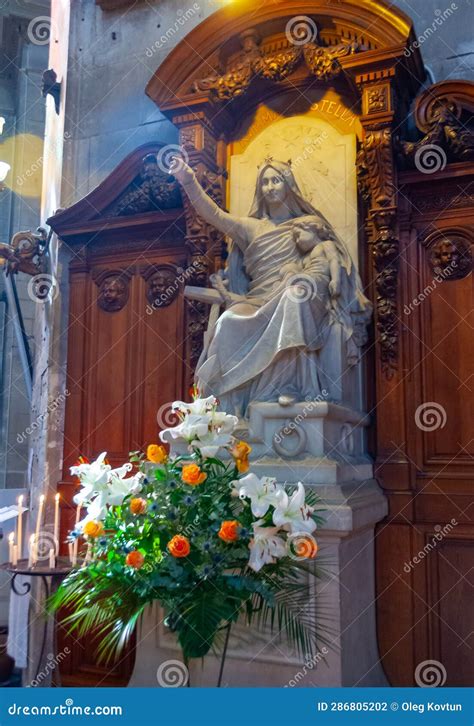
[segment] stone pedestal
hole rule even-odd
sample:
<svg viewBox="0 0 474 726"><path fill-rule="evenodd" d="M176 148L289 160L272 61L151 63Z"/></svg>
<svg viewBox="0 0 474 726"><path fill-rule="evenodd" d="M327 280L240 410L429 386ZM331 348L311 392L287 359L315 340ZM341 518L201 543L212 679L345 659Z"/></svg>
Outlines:
<svg viewBox="0 0 474 726"><path fill-rule="evenodd" d="M322 499L324 526L315 533L319 546L318 561L328 573L326 578L319 581L314 600L314 614L329 642L311 661L298 658L276 634L252 630L241 624L232 627L222 686L267 686L286 687L337 686L381 686L387 684L379 660L375 628L374 527L387 513L386 500L373 477L371 462L364 452L364 434L365 416L343 406L324 402L308 402L284 408L276 403L251 403L249 422L238 433L252 444L251 470L258 475L275 476L280 483L304 482L305 487L313 487ZM166 661L181 661L181 654L173 636L162 625L159 612L156 608L145 615L142 625L135 669L129 686L158 686L157 669ZM190 665L191 686L216 686L220 662L218 657L210 655L203 660Z"/></svg>

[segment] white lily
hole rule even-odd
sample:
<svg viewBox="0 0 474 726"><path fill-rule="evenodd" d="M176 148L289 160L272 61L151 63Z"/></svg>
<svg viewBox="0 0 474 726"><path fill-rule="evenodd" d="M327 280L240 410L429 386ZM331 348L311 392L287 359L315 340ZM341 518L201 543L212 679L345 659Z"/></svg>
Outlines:
<svg viewBox="0 0 474 726"><path fill-rule="evenodd" d="M214 431L209 431L206 435L192 441L192 446L200 450L201 454L204 458L209 457L214 457L221 447L227 446L231 443L232 437L228 434L215 433Z"/></svg>
<svg viewBox="0 0 474 726"><path fill-rule="evenodd" d="M275 563L276 559L286 555L287 553L285 542L281 537L277 536L278 527L261 527L262 519L253 524L254 532L254 536L249 545L250 550L249 567L258 573L265 564L270 564Z"/></svg>
<svg viewBox="0 0 474 726"><path fill-rule="evenodd" d="M281 489L276 483L276 479L269 477L258 478L254 473L250 473L239 480L240 487L238 492L241 499L249 498L251 502L251 510L254 516L261 517L265 515L271 505L277 506L279 500L278 494Z"/></svg>
<svg viewBox="0 0 474 726"><path fill-rule="evenodd" d="M175 401L172 405L172 411L178 411L183 414L193 414L202 415L207 413L217 406L217 400L213 395L206 398L197 398L191 403L180 401Z"/></svg>
<svg viewBox="0 0 474 726"><path fill-rule="evenodd" d="M297 486L297 490L289 498L287 493L283 489L278 492L278 502L273 515L273 521L276 526L280 527L285 525L289 526L292 533L299 532L313 532L317 526L311 516L314 509L305 503L305 490L303 485L300 481Z"/></svg>
<svg viewBox="0 0 474 726"><path fill-rule="evenodd" d="M238 423L238 418L235 416L227 414L223 412L218 411L214 411L211 416L211 423L213 429L217 429L220 433L224 433L231 434L235 429Z"/></svg>
<svg viewBox="0 0 474 726"><path fill-rule="evenodd" d="M91 491L97 491L103 487L107 482L111 466L108 464L104 463L106 452L102 452L96 460L91 463L83 463L70 468L71 474L75 476L78 476L83 486Z"/></svg>
<svg viewBox="0 0 474 726"><path fill-rule="evenodd" d="M191 443L194 439L203 437L208 433L210 424L210 419L208 415L189 414L176 426L160 432L160 438L164 441L163 435L167 432L175 439L182 438Z"/></svg>
<svg viewBox="0 0 474 726"><path fill-rule="evenodd" d="M71 472L80 478L82 485L81 491L73 497L74 502L87 508L87 515L80 526L91 520L101 520L106 516L107 506L119 506L127 495L140 491L144 475L140 472L131 477L125 477L134 468L130 462L113 470L110 465L103 463L107 452L103 452L92 464L81 464L75 467L71 467Z"/></svg>
<svg viewBox="0 0 474 726"><path fill-rule="evenodd" d="M175 401L172 406L173 410L179 411L182 415L182 419L178 425L160 432L161 441L169 442L169 437L176 439L184 439L191 446L199 449L204 457L215 456L218 449L231 443L231 435L238 423L238 418L216 410L217 399L213 396L203 399L197 399L192 403L187 403L180 401Z"/></svg>

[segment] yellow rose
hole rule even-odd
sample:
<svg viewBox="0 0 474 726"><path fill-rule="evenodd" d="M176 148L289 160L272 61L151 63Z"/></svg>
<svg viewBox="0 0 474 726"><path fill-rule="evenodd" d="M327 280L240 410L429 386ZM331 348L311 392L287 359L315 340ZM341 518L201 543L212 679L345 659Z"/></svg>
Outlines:
<svg viewBox="0 0 474 726"><path fill-rule="evenodd" d="M104 532L103 526L101 522L93 521L91 520L85 524L83 530L83 534L89 537L94 538L101 536Z"/></svg>
<svg viewBox="0 0 474 726"><path fill-rule="evenodd" d="M150 444L147 448L147 459L151 462L159 464L163 464L167 461L168 457L167 451L163 445L154 444Z"/></svg>

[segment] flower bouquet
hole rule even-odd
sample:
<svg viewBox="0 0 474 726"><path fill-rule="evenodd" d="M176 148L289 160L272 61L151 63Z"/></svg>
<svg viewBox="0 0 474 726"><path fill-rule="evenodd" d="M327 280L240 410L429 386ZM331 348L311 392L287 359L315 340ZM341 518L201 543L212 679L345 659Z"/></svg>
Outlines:
<svg viewBox="0 0 474 726"><path fill-rule="evenodd" d="M161 433L162 442L174 439L188 442L183 454L169 457L164 445L149 445L146 456L135 451L126 465L113 470L103 454L91 464L84 460L70 470L79 477L82 487L74 502L88 510L69 538L82 537L87 545L87 555L64 581L49 603L52 610L65 606L70 611L63 623L81 636L93 632L100 637L99 656L107 660L117 656L126 644L146 606L157 600L165 612L164 624L175 633L186 660L205 656L218 642L221 631L243 615L250 624L285 632L290 643L303 655L312 654L324 639L315 623L314 580L320 575L312 562L318 550L313 533L321 519L316 513L317 497L300 483L295 487L282 486L269 476L260 478L249 472L250 445L233 437L237 419L217 410L216 398L195 398L193 403L176 402L173 406L180 424Z"/></svg>

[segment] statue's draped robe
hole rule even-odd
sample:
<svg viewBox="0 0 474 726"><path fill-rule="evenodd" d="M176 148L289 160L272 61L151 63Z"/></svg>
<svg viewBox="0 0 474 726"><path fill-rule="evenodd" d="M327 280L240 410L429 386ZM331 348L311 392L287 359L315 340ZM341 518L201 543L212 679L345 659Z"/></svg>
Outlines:
<svg viewBox="0 0 474 726"><path fill-rule="evenodd" d="M288 195L285 204L293 219L278 224L263 211L257 179L256 195L250 216L242 218L222 211L204 191L194 175L188 178L183 185L191 203L200 216L234 241L228 262L229 291L242 296L220 316L205 346L196 370L197 383L202 395L214 395L219 397L222 409L245 417L250 401L277 401L280 395L287 394L299 400L312 400L330 390L330 373L318 358L332 331L342 328L344 340L354 348L353 334L355 321L366 321L370 311L370 304L363 294L358 275L342 242L333 234L344 272L341 277L341 295L331 302L328 290L330 275L327 261L322 257L311 273L312 284L307 282L305 288L282 279L282 267L288 263L301 262L292 234L294 219L307 215L317 216L324 225L331 227L326 219L302 197L288 165L275 161L271 165L286 180Z"/></svg>
<svg viewBox="0 0 474 726"><path fill-rule="evenodd" d="M293 220L276 225L269 219L260 220L255 237L249 241L243 252L243 266L249 281L244 302L234 304L220 316L207 349L200 358L196 373L199 388L206 394L213 393L232 410L240 409L243 414L250 400L277 400L280 394L296 395L299 400L314 399L321 391L323 384L314 354L325 345L333 319L328 294L329 276L327 266L322 263L320 273L316 272L313 286L309 281L305 287L285 286L281 278L282 266L300 260L292 235Z"/></svg>

